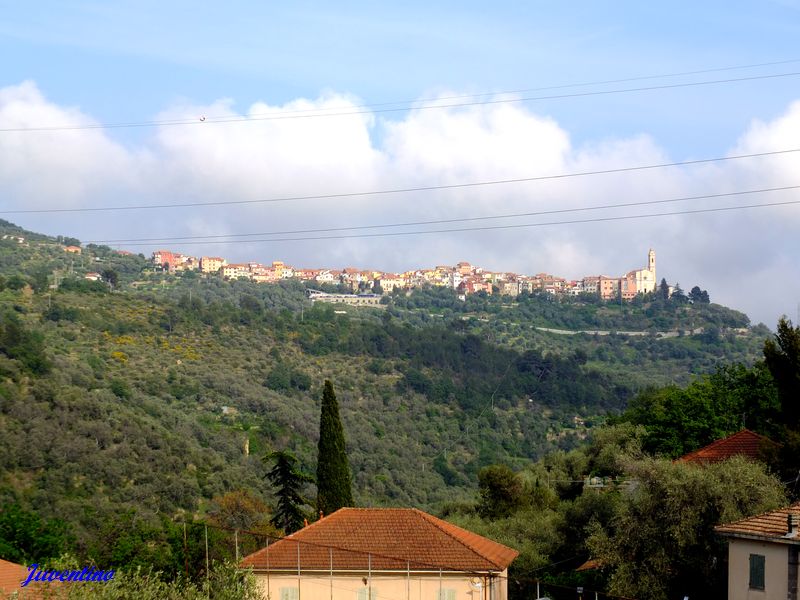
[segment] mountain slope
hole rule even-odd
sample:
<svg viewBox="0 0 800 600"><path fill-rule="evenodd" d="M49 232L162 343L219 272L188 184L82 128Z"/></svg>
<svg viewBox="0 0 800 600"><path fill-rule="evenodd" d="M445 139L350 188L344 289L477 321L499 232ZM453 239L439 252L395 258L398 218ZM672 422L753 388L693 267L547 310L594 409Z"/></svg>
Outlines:
<svg viewBox="0 0 800 600"><path fill-rule="evenodd" d="M627 330L677 318L671 307L584 307L527 296L516 300L475 296L460 303L451 292L431 290L393 298L388 309L348 309L341 315L330 306L309 304L301 284L259 285L186 275L181 278L147 271L144 258L101 247L85 248L80 256L67 256L60 241L26 233L26 243L4 240L0 244L3 284L0 294L0 458L0 504L18 501L46 515L69 519L83 544L91 543L96 523L131 509L144 518L206 511L211 498L242 487L270 500L260 456L272 449L294 450L306 470L313 473L322 381L328 377L336 383L354 476L354 491L358 503L430 507L473 494L478 469L494 462L520 464L551 449L572 447L605 413L619 411L636 391L675 371L685 378L711 370L720 358L750 361L757 355L758 332L733 334L723 328L740 324L744 316L720 307L688 307L693 322L718 328L715 335L669 339L554 335L534 329L535 325L608 324L610 318ZM84 271L116 270L120 280L113 291L105 283L83 281ZM58 279L58 290L47 289Z"/></svg>

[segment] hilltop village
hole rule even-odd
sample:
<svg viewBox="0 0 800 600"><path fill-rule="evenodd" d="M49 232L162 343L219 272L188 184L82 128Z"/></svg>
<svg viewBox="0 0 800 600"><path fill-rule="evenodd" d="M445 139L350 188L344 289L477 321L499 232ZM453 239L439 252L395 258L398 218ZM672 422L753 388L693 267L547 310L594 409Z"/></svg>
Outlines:
<svg viewBox="0 0 800 600"><path fill-rule="evenodd" d="M303 281L347 286L354 294L389 294L398 289L408 290L428 285L452 288L464 296L479 292L516 296L524 292L543 292L558 296L567 295L595 294L604 300L620 299L629 300L640 294L655 292L656 286L656 257L654 249L649 249L646 267L630 271L622 276L591 275L575 281L545 273L533 275L490 271L466 262L460 262L454 266L445 265L399 273L392 273L354 268L334 269L300 269L276 260L268 266L256 262L240 263L228 263L225 258L208 256L194 257L167 250L154 251L151 258L155 268L168 272L195 271L209 275L216 275L228 280L245 279L260 283L274 283L283 279L295 278Z"/></svg>

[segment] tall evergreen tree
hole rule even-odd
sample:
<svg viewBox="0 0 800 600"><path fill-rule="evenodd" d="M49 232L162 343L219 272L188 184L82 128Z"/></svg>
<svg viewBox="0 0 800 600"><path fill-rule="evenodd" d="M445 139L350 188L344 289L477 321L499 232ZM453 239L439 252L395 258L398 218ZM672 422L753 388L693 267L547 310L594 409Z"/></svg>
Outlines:
<svg viewBox="0 0 800 600"><path fill-rule="evenodd" d="M662 278L661 282L659 286L657 295L660 299L664 301L668 301L670 297L669 287L667 283L665 278Z"/></svg>
<svg viewBox="0 0 800 600"><path fill-rule="evenodd" d="M276 451L264 456L265 460L275 461L275 465L266 476L277 489L276 494L278 501L277 509L270 520L275 527L283 529L286 534L292 533L303 527L305 516L302 507L308 503L302 495L301 491L304 483L314 481L311 477L298 470L296 466L297 458L288 451Z"/></svg>
<svg viewBox="0 0 800 600"><path fill-rule="evenodd" d="M325 380L322 400L320 424L320 434L318 448L317 479L317 509L325 514L330 514L340 508L353 505L353 501L351 485L351 473L346 453L344 433L339 414L338 404L331 381Z"/></svg>
<svg viewBox="0 0 800 600"><path fill-rule="evenodd" d="M765 341L763 352L766 364L774 379L779 393L784 422L790 429L800 431L800 326L794 327L786 317L782 317L779 321L774 339L769 339Z"/></svg>

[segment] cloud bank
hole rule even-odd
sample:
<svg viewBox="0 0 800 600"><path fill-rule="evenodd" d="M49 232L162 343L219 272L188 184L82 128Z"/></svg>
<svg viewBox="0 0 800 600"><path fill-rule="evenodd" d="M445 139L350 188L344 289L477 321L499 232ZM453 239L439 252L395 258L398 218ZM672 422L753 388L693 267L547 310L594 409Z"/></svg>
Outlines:
<svg viewBox="0 0 800 600"><path fill-rule="evenodd" d="M0 194L3 210L250 200L450 184L600 170L695 159L703 156L672 156L646 133L576 146L556 120L514 103L430 110L422 103L406 113L359 113L358 98L330 92L316 99L299 99L281 106L255 103L242 113L226 98L209 105L176 105L153 117L158 120L197 118L192 124L154 127L132 136L123 129L0 132ZM696 284L708 289L713 300L747 311L753 320L773 325L780 314L794 316L800 297L800 205L759 209L615 221L407 236L221 245L166 242L144 246L122 243L113 245L147 253L159 246L194 254L220 254L232 260L281 260L300 266L360 266L394 271L466 260L493 269L532 273L545 271L575 278L592 274L619 274L644 265L647 249L656 248L660 276L687 289ZM800 152L784 155L633 172L399 194L142 211L0 215L30 229L89 240L301 230L481 216L646 201L800 184ZM91 115L50 102L32 81L0 89L0 128L94 125ZM548 222L796 200L796 190L766 194L430 227L434 229ZM776 120L744 122L740 138L729 143L730 155L795 148L800 140L800 102L794 102ZM270 119L287 111L300 116L312 111L354 112L343 117ZM202 115L236 118L251 115L259 120L225 123L200 122Z"/></svg>

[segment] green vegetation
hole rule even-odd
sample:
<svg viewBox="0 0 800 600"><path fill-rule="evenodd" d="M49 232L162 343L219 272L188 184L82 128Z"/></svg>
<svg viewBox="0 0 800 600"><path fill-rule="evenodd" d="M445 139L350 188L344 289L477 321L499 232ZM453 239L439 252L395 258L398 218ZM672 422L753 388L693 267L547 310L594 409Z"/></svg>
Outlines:
<svg viewBox="0 0 800 600"><path fill-rule="evenodd" d="M587 545L609 573L609 592L647 600L662 600L689 595L704 598L724 598L727 578L727 542L714 534L714 526L779 507L786 502L784 491L778 480L759 465L738 458L700 468L674 464L668 461L647 459L622 465L628 476L636 480L636 489L621 502L615 519L605 526L590 525Z"/></svg>
<svg viewBox="0 0 800 600"><path fill-rule="evenodd" d="M672 458L680 456L745 427L777 439L781 431L780 415L781 411L773 378L763 362L751 368L738 365L721 367L716 373L700 378L684 388L673 386L646 390L631 401L627 409L617 420L644 425L647 432L643 441L644 447L648 452Z"/></svg>
<svg viewBox="0 0 800 600"><path fill-rule="evenodd" d="M304 484L313 481L311 477L300 472L296 467L297 460L295 456L285 451L276 451L267 455L265 459L276 463L266 476L276 489L276 509L270 521L273 525L287 534L291 534L303 527L307 515L302 508L309 503L301 493Z"/></svg>
<svg viewBox="0 0 800 600"><path fill-rule="evenodd" d="M568 452L553 453L515 473L501 467L490 467L482 479L480 497L476 503L455 503L444 509L447 520L520 550L521 556L511 565L512 597L532 597L535 579L566 586L579 586L647 600L664 600L685 595L724 600L725 596L727 543L712 532L715 525L780 507L786 503L785 490L776 476L768 472L764 465L739 458L705 467L651 457L641 449L643 430L627 424L599 429L590 445ZM584 572L574 570L589 557L600 561L601 568Z"/></svg>
<svg viewBox="0 0 800 600"><path fill-rule="evenodd" d="M773 377L777 388L782 413L786 425L794 429L800 429L800 327L792 327L791 322L782 318L778 325L777 332L775 339L768 339L765 343L764 351L765 363Z"/></svg>
<svg viewBox="0 0 800 600"><path fill-rule="evenodd" d="M480 500L477 507L478 514L485 518L494 519L506 517L523 505L525 501L524 490L522 483L513 471L507 465L492 465L481 470L478 475L480 494Z"/></svg>
<svg viewBox="0 0 800 600"><path fill-rule="evenodd" d="M750 367L735 365L720 368L715 374L703 377L683 389L674 386L650 390L641 394L631 402L628 408L617 420L643 425L647 431L643 446L650 452L674 458L744 427L766 436L782 445L777 456L769 457L775 469L786 480L796 480L800 467L800 420L798 408L800 371L800 329L784 318L779 321L776 335L766 340L763 346L763 360ZM793 489L792 493L797 495L800 489Z"/></svg>
<svg viewBox="0 0 800 600"><path fill-rule="evenodd" d="M340 508L354 505L352 492L351 473L346 451L344 431L340 418L338 404L332 382L325 379L323 390L320 421L316 483L317 487L317 510L324 514L330 514Z"/></svg>
<svg viewBox="0 0 800 600"><path fill-rule="evenodd" d="M235 563L215 562L209 573L208 579L196 582L182 578L169 582L165 581L164 574L149 568L126 569L115 572L114 577L108 582L52 587L46 592L45 598L55 598L69 600L126 600L134 598L141 600L201 600L211 598L222 600L262 600L253 575L237 570ZM66 556L51 567L60 570L71 569L80 570L82 566L73 558Z"/></svg>
<svg viewBox="0 0 800 600"><path fill-rule="evenodd" d="M686 566L698 555L720 558L721 545L707 536L713 522L782 503L779 481L758 465L731 463L727 470L694 472L667 460L746 426L784 443L775 471L796 475L800 444L797 417L797 329L781 323L778 336L764 347L769 331L761 325L750 329L745 315L712 303L700 288L668 299L658 294L628 303L604 303L593 297L563 298L525 294L518 298L476 294L461 302L451 290L431 289L393 295L383 309L311 305L299 281L268 285L151 271L143 257L87 246L81 255L66 254L59 240L25 232L3 221L0 232L24 235L26 243L1 240L0 255L0 557L18 561L70 552L82 561L153 570L140 585L171 579L199 588L205 578L205 522L224 528L207 530L211 559L221 563L259 548L266 536L298 526L302 504L277 477L264 484L270 467L261 459L279 450L297 458L281 475L314 472L318 465L320 399L334 395L321 381L335 381L340 404L334 421L349 434L336 445L350 461L353 497L337 504L413 506L445 514L451 520L522 550L513 574L521 583L537 576L553 582L630 591L629 563L658 540L636 540L630 525L649 511L675 510L666 534L682 541L687 554L663 556L665 594L690 581L717 581L720 571L701 561L694 572ZM604 558L606 570L575 574L574 568L593 553ZM726 488L725 476L755 483L746 497ZM706 510L693 522L684 502L704 502ZM537 328L611 332L560 335ZM630 480L664 479L636 489ZM101 273L101 282L82 279L88 271ZM26 539L15 522L37 533ZM603 485L583 485L589 477Z"/></svg>
<svg viewBox="0 0 800 600"><path fill-rule="evenodd" d="M70 543L67 523L58 519L51 519L45 520L35 513L25 510L15 503L0 509L0 557L6 560L19 563L28 563L34 561L41 561L58 557L67 550Z"/></svg>
<svg viewBox="0 0 800 600"><path fill-rule="evenodd" d="M516 298L481 293L469 296L462 302L448 290L440 288L416 290L409 296L397 295L393 300L392 315L418 326L442 321L490 342L518 350L534 350L564 356L575 353L592 369L625 382L627 386L637 390L653 385L688 384L696 374L713 372L720 361L752 364L760 354L763 341L770 333L762 324L747 330L749 320L744 314L716 304L675 299L665 300L657 295L637 298L628 303L603 302L591 295L558 298L548 294L523 294ZM549 333L546 328L570 332L587 331L573 335ZM628 335L619 332L638 332L643 335ZM597 330L609 335L594 334ZM661 337L662 332L672 337Z"/></svg>
<svg viewBox="0 0 800 600"><path fill-rule="evenodd" d="M551 453L515 472L503 465L490 466L480 472L480 495L476 503L453 503L447 509L448 517L461 525L520 549L521 555L511 568L521 598L530 593L533 578L564 585L579 585L645 600L663 600L687 595L721 600L726 597L726 541L713 533L716 525L783 506L800 494L796 481L800 427L780 401L781 385L793 385L800 373L800 364L793 360L800 330L785 319L779 323L777 335L764 343L764 359L753 366L730 365L683 388L673 386L641 392L612 424L594 430L592 442L571 451ZM779 453L765 451L760 463L738 458L703 466L670 460L741 429L743 420L753 429L782 444ZM599 561L600 568L578 573L574 569L589 557Z"/></svg>

